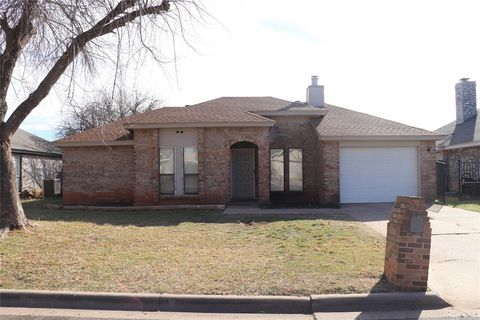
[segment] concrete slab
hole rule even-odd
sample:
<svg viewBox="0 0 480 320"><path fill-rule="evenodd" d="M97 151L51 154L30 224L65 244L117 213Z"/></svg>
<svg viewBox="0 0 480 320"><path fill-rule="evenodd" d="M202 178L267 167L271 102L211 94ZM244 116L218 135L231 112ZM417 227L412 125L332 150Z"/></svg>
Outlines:
<svg viewBox="0 0 480 320"><path fill-rule="evenodd" d="M429 287L454 306L463 310L470 310L479 317L480 306L480 213L444 206L433 211L429 211L432 230L432 239L431 260L429 274ZM353 205L345 206L341 210L347 213L357 220L363 222L368 226L385 236L387 223L390 215L388 204L381 205ZM367 208L370 212L364 213Z"/></svg>
<svg viewBox="0 0 480 320"><path fill-rule="evenodd" d="M429 287L438 293L451 304L462 309L472 309L476 310L476 315L480 317L480 213L459 209L444 206L438 213L434 212L429 212L432 228L432 242Z"/></svg>
<svg viewBox="0 0 480 320"><path fill-rule="evenodd" d="M315 319L318 320L390 320L436 320L445 319L443 320L452 319L473 319L475 318L466 313L455 310L452 308L444 308L446 309L432 310L418 310L396 311L379 311L355 312L333 313L315 313Z"/></svg>

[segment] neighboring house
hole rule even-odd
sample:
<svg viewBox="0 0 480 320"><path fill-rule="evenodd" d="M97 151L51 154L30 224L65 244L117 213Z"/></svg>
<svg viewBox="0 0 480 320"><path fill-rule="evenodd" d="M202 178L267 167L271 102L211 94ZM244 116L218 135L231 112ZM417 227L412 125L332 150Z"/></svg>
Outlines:
<svg viewBox="0 0 480 320"><path fill-rule="evenodd" d="M317 77L312 77L312 83L307 90L307 103L292 102L271 97L224 97L185 107L167 107L151 111L65 138L55 143L62 148L64 168L63 197L65 204L126 204L143 205L166 204L223 204L235 201L248 201L326 205L335 205L339 203L392 202L397 195L421 195L430 200L434 198L436 185L435 162L435 141L444 137L439 134L324 103L324 87L317 84Z"/></svg>
<svg viewBox="0 0 480 320"><path fill-rule="evenodd" d="M448 191L454 192L458 192L459 182L459 160L466 162L471 161L476 162L480 162L480 119L477 115L476 92L476 83L465 78L455 85L456 99L456 120L436 130L437 133L446 135L446 138L437 143L437 149L440 153L440 159L446 161L448 168Z"/></svg>
<svg viewBox="0 0 480 320"><path fill-rule="evenodd" d="M12 151L16 172L16 185L19 192L27 190L36 195L41 194L43 187L43 179L51 179L58 178L62 168L62 151L52 143L28 132L18 129L12 137Z"/></svg>

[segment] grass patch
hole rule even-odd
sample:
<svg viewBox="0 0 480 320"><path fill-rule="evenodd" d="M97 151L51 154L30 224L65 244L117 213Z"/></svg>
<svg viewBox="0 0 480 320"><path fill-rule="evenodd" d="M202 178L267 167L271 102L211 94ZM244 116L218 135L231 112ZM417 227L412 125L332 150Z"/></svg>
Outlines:
<svg viewBox="0 0 480 320"><path fill-rule="evenodd" d="M330 293L351 293L389 290L380 280L383 269L385 241L361 223L352 220L346 215L320 216L273 216L251 217L225 216L218 211L195 211L183 210L154 212L150 211L110 212L45 210L41 208L42 201L24 203L26 214L36 226L32 233L17 231L9 233L8 237L0 241L0 288L99 291L208 294L299 295Z"/></svg>
<svg viewBox="0 0 480 320"><path fill-rule="evenodd" d="M458 196L450 196L446 198L445 206L446 205L454 208L458 208L467 210L471 211L480 212L480 200L478 199L468 199L460 200L459 201Z"/></svg>

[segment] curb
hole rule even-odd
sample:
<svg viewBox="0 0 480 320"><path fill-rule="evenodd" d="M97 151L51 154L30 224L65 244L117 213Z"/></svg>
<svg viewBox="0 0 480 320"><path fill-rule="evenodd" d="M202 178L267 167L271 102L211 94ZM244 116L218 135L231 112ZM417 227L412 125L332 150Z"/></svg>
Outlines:
<svg viewBox="0 0 480 320"><path fill-rule="evenodd" d="M107 310L140 311L198 312L231 313L254 313L311 314L311 303L309 297L267 296L230 296L208 295L188 295L152 294L104 293L78 292L41 291L31 290L0 290L0 307L46 308L73 309Z"/></svg>
<svg viewBox="0 0 480 320"><path fill-rule="evenodd" d="M435 310L450 307L450 305L434 293L405 292L342 295L314 295L309 297L279 296L189 295L159 294L100 293L90 292L72 292L29 290L14 290L0 289L0 307L79 309L102 310L145 311L232 313L259 313L282 314L305 314L337 312L374 311L429 310Z"/></svg>
<svg viewBox="0 0 480 320"><path fill-rule="evenodd" d="M335 294L327 295L312 295L311 298L313 312L345 312L368 311L388 311L411 310L435 310L450 307L452 306L435 293L429 292L392 292L390 293L352 294L346 295Z"/></svg>

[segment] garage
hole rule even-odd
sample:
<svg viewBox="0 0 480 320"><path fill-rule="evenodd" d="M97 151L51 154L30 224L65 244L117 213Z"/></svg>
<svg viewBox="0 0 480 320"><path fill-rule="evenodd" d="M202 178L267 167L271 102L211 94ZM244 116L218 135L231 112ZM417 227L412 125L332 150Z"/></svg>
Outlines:
<svg viewBox="0 0 480 320"><path fill-rule="evenodd" d="M362 203L385 202L394 202L397 195L406 195L417 196L419 192L419 178L418 151L417 147L341 147L339 153L340 195L340 203Z"/></svg>

